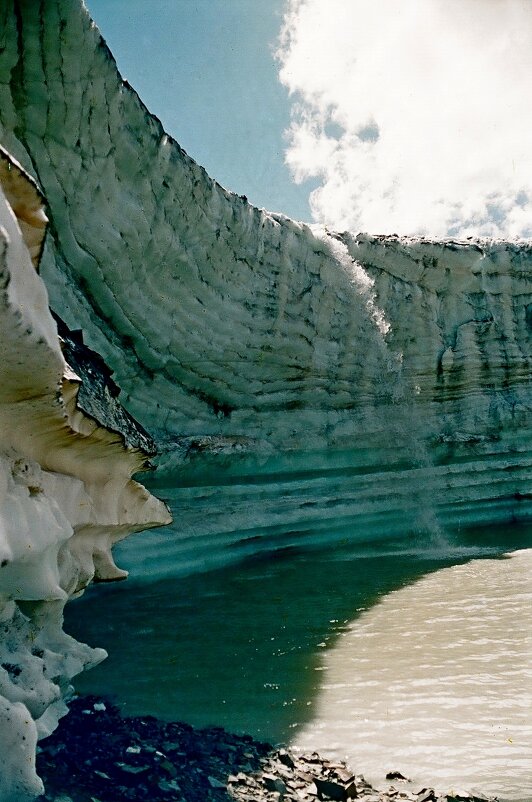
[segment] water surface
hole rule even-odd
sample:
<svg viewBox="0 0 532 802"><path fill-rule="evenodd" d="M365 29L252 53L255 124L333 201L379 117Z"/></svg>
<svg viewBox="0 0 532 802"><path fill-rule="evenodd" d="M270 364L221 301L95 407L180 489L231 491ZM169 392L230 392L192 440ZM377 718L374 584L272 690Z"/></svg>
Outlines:
<svg viewBox="0 0 532 802"><path fill-rule="evenodd" d="M360 767L369 780L382 784L386 771L397 770L421 784L436 784L441 791L465 789L496 795L501 799L532 800L532 550L518 552L506 560L475 560L465 565L443 569L388 595L350 624L321 661L322 682L314 718L296 737L298 747L317 750L326 755L345 758L351 766Z"/></svg>
<svg viewBox="0 0 532 802"><path fill-rule="evenodd" d="M78 690L113 695L126 714L151 714L200 726L217 725L275 742L293 742L348 756L356 769L377 779L378 770L400 769L431 782L437 777L470 781L466 768L481 754L486 758L481 770L498 794L504 779L510 800L528 767L514 713L529 704L526 648L518 641L523 632L507 621L530 623L521 607L529 602L512 582L522 587L522 573L509 574L513 560L495 559L508 550L532 547L532 527L515 525L476 529L431 528L429 494L401 491L402 512L382 515L372 499L387 487L364 477L367 528L361 522L356 469L336 456L319 469L283 472L277 464L267 477L251 469L247 476L191 474L155 491L169 501L176 519L172 527L128 539L117 550L118 564L132 570L128 583L94 588L67 607L66 629L80 639L108 649L109 660L76 680ZM397 689L396 730L412 746L388 767L392 734L386 711L387 686ZM499 726L511 728L513 752L489 740L494 719L475 716L487 700L500 713ZM510 619L485 617L484 612L502 605L507 588ZM466 700L467 688L482 683L487 694ZM439 658L448 652L464 660L443 668ZM507 630L508 651L506 659L500 636L501 627ZM446 605L452 603L450 628L445 628ZM513 771L517 775L513 787L507 780ZM364 674L374 664L376 675Z"/></svg>

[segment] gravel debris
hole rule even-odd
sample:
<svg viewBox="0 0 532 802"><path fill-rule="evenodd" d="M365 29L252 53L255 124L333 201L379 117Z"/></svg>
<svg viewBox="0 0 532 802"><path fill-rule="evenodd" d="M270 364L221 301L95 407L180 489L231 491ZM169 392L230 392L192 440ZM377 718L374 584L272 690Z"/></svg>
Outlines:
<svg viewBox="0 0 532 802"><path fill-rule="evenodd" d="M410 783L398 772L388 773L396 784L384 790L374 788L359 774L355 774L344 762L327 760L316 753L300 754L288 748L278 748L246 736L234 735L218 727L196 729L185 723L160 721L154 717L124 717L112 702L95 697L84 697L73 700L69 712L54 734L40 743L37 758L37 769L45 784L46 793L38 799L42 802L317 802L348 802L354 798L364 802L497 802L461 794L438 796L432 788L413 789Z"/></svg>

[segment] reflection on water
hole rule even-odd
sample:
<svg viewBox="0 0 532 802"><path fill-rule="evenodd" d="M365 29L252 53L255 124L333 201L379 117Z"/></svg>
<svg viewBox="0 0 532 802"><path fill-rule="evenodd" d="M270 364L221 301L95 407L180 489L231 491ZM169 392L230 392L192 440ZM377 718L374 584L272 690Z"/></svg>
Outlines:
<svg viewBox="0 0 532 802"><path fill-rule="evenodd" d="M358 549L356 554L347 549L332 552L285 550L202 574L140 582L130 581L114 586L97 587L67 607L66 630L80 639L107 648L109 659L75 681L78 690L114 694L129 713L150 713L169 719L182 719L199 726L214 724L274 741L288 740L296 729L312 717L314 700L320 684L319 663L324 649L353 616L375 603L380 596L426 572L448 564L449 560L439 555L420 557L405 552L386 555Z"/></svg>
<svg viewBox="0 0 532 802"><path fill-rule="evenodd" d="M313 718L322 677L321 662L324 652L338 640L347 623L376 603L384 595L432 571L486 552L493 553L530 540L530 530L494 530L489 548L478 543L478 534L458 543L429 545L422 541L373 544L346 544L325 550L282 549L206 573L171 577L166 569L161 578L142 581L132 576L127 583L93 588L85 596L66 607L66 629L78 638L108 649L109 659L75 681L78 690L114 694L127 713L150 713L170 719L181 719L197 725L217 724L275 741L286 741Z"/></svg>
<svg viewBox="0 0 532 802"><path fill-rule="evenodd" d="M314 719L296 736L296 745L347 758L349 763L373 781L382 782L386 771L397 770L421 783L439 783L443 792L454 786L498 795L502 799L532 800L532 551L522 551L505 560L477 560L433 573L411 585L391 593L347 627L333 648L323 653L320 694Z"/></svg>
<svg viewBox="0 0 532 802"><path fill-rule="evenodd" d="M117 549L119 563L133 572L127 584L93 589L66 608L66 629L79 639L108 649L110 659L75 682L78 690L113 695L128 714L153 714L198 725L219 725L275 742L306 739L311 748L335 748L344 755L353 745L356 771L381 767L389 745L376 737L388 731L388 720L378 704L390 686L399 701L401 691L413 688L420 706L398 705L401 729L420 733L408 753L435 750L446 719L459 714L453 744L447 739L445 761L453 771L460 755L468 763L485 742L475 710L487 698L493 711L506 707L508 681L516 690L515 710L525 699L523 655L515 652L513 672L505 665L506 680L497 676L487 697L482 696L465 712L462 691L458 705L444 694L462 675L488 689L487 673L494 676L503 662L485 661L463 638L498 654L497 621L483 618L484 608L500 607L497 572L503 589L511 561L477 563L490 566L482 605L468 572L477 570L463 565L451 630L438 621L438 605L452 594L439 583L456 574L433 573L472 559L532 546L532 527L504 527L442 535L439 523L458 528L479 517L474 497L484 492L473 471L468 479L477 489L458 489L474 500L456 504L452 488L435 494L422 469L392 463L362 469L351 452L300 457L272 458L265 465L230 460L225 468L188 465L155 490L169 502L176 520L173 526L128 539ZM352 654L345 657L347 675L333 681L336 650L348 643L347 628L359 618L365 626L381 608L386 610L405 594L414 606L410 623L406 607L393 620L399 628L402 620L411 636L390 634L391 618L354 642L368 649L379 642L378 654L353 667ZM383 668L364 685L364 703L377 705L361 718L375 717L375 727L360 739L350 723L361 720L358 674L376 664L381 654ZM445 674L436 657L449 641L449 653L470 657ZM512 494L498 500L490 514L503 517L522 503ZM514 718L511 750L499 759L524 761ZM492 743L493 765L485 770L498 792L499 755ZM467 627L476 616L481 635L460 637L462 611ZM327 686L337 686L340 702L329 705L330 688L321 687L325 673ZM426 624L424 640L414 649L418 625ZM403 645L407 660L384 647ZM438 755L428 775L432 780L443 757ZM438 526L433 526L434 499L438 499ZM436 698L440 719L428 702ZM427 583L427 595L415 597ZM429 723L415 717L418 709ZM394 760L391 769L403 767Z"/></svg>

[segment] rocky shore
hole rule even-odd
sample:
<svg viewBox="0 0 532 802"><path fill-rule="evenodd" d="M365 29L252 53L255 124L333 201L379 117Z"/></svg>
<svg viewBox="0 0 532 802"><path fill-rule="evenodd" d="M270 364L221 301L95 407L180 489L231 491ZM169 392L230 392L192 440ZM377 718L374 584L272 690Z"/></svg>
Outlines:
<svg viewBox="0 0 532 802"><path fill-rule="evenodd" d="M71 711L53 735L42 742L38 750L37 769L45 784L46 792L39 802L201 802L314 802L318 800L345 802L353 798L366 802L487 802L485 797L456 793L439 797L431 787L416 787L395 771L386 776L390 784L386 789L377 790L342 762L328 760L316 754L299 754L291 750L256 741L249 736L233 735L220 728L197 730L187 724L162 722L152 716L124 718L117 707L105 699L91 696L77 698L71 704Z"/></svg>

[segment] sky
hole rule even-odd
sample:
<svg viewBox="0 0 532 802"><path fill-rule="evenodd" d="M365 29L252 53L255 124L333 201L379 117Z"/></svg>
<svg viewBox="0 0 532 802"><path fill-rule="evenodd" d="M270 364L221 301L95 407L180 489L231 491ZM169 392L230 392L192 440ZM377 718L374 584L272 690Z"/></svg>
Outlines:
<svg viewBox="0 0 532 802"><path fill-rule="evenodd" d="M339 230L463 237L476 235L508 238L532 236L532 104L532 0L232 0L87 0L88 7L114 54L121 71L172 136L225 187L246 196L256 205Z"/></svg>
<svg viewBox="0 0 532 802"><path fill-rule="evenodd" d="M277 64L274 55L283 19L284 0L86 0L86 5L113 53L122 74L136 90L148 108L159 117L167 132L225 188L246 196L253 204L310 222L309 192L319 184L312 178L297 186L283 157L287 142L284 133L290 126L291 112L288 91L279 81Z"/></svg>

